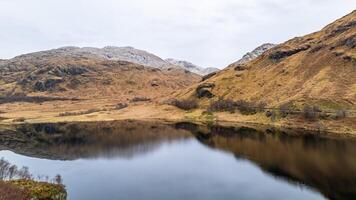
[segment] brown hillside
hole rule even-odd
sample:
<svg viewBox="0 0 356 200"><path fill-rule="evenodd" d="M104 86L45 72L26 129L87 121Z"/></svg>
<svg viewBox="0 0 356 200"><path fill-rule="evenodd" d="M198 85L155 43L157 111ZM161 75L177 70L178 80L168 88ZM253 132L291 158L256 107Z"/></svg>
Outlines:
<svg viewBox="0 0 356 200"><path fill-rule="evenodd" d="M143 98L143 97L152 99L169 94L173 91L187 87L200 80L199 76L183 70L175 69L169 69L163 70L139 65L123 61L112 61L87 54L69 55L54 53L48 51L20 56L13 59L0 62L0 97L19 96L19 95L57 97L66 98L93 99L112 98L124 101L130 100L136 97Z"/></svg>
<svg viewBox="0 0 356 200"><path fill-rule="evenodd" d="M298 104L314 103L327 108L355 108L356 104L356 10L355 11L327 26L320 31L305 36L292 39L267 51L256 59L246 64L242 64L234 63L207 80L178 93L177 97L184 98L199 98L204 102L211 96L214 98L222 97L237 100L241 99L255 102L262 101L267 103L271 106L276 106L284 103L291 102Z"/></svg>

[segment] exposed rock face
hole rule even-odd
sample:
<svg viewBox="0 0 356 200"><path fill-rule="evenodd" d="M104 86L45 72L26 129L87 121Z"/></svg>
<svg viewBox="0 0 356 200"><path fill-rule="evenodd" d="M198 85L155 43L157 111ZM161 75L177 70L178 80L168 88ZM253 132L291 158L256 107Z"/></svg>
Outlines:
<svg viewBox="0 0 356 200"><path fill-rule="evenodd" d="M264 53L265 52L270 49L276 46L275 44L268 43L264 44L258 47L251 52L250 52L246 54L238 61L236 62L240 64L241 63L245 63L249 61L253 60Z"/></svg>
<svg viewBox="0 0 356 200"><path fill-rule="evenodd" d="M177 66L194 73L204 76L211 73L218 71L220 70L217 68L203 68L189 62L185 61L178 60L170 58L171 59L166 59L166 63L167 62L173 65Z"/></svg>
<svg viewBox="0 0 356 200"><path fill-rule="evenodd" d="M206 83L199 85L196 89L196 96L199 98L203 98L205 97L210 98L214 97L214 93L213 95L212 90L215 86L215 84L211 83Z"/></svg>
<svg viewBox="0 0 356 200"><path fill-rule="evenodd" d="M278 60L291 56L300 52L308 50L311 47L308 45L305 46L296 48L288 50L282 51L277 51L270 55L269 56L270 59L274 60Z"/></svg>

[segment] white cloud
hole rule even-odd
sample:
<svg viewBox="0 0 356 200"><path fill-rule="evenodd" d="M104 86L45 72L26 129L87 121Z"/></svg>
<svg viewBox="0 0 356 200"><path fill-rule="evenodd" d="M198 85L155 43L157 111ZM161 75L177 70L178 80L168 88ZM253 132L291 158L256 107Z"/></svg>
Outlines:
<svg viewBox="0 0 356 200"><path fill-rule="evenodd" d="M0 33L0 57L9 58L22 53L71 45L80 46L104 46L108 45L125 46L129 45L152 52L164 58L171 57L189 60L203 66L223 67L239 58L244 53L265 42L282 42L290 38L316 31L336 19L351 12L356 4L356 0L302 0L296 1L282 0L143 0L19 0L0 0L0 22L2 26Z"/></svg>

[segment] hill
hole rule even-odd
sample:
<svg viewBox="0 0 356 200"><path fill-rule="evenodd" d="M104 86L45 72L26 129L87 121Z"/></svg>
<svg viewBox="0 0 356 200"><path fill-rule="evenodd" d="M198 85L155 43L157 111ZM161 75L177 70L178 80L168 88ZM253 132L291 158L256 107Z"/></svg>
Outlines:
<svg viewBox="0 0 356 200"><path fill-rule="evenodd" d="M203 102L210 98L216 99L221 98L237 100L245 100L253 102L265 102L270 106L276 106L287 103L292 103L297 106L307 104L319 105L319 106L332 109L349 108L355 108L356 98L356 10L348 15L327 26L320 31L301 37L294 38L267 51L257 58L247 63L243 64L237 62L230 65L225 69L201 83L180 92L176 97L183 98L193 98L198 99Z"/></svg>
<svg viewBox="0 0 356 200"><path fill-rule="evenodd" d="M100 54L78 48L67 47L58 49L33 53L19 56L12 59L0 62L0 97L23 96L41 96L71 98L87 99L98 98L112 98L126 101L137 97L150 99L169 94L173 91L184 88L200 80L199 76L184 70L172 68L162 69L145 66L126 61L116 60L121 58L112 56L109 60Z"/></svg>

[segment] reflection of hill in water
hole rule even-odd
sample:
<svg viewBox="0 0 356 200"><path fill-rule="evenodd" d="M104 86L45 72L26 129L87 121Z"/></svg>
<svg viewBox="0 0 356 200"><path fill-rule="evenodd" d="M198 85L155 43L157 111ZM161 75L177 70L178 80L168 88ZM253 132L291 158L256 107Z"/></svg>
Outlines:
<svg viewBox="0 0 356 200"><path fill-rule="evenodd" d="M268 134L247 128L230 128L212 127L209 131L204 133L195 126L190 126L185 125L183 128L192 130L200 141L204 144L212 148L222 150L233 153L237 159L248 159L262 168L267 174L271 174L278 178L294 183L307 185L318 190L328 198L334 200L352 200L356 199L356 141L337 140L313 137L314 136L295 137L284 134Z"/></svg>
<svg viewBox="0 0 356 200"><path fill-rule="evenodd" d="M86 159L101 157L109 158L118 157L129 158L153 151L164 143L187 138L191 136L188 131L174 129L172 126L164 125L156 123L138 122L133 122L125 121L123 122L111 122L63 124L49 124L23 125L11 128L14 130L6 130L0 131L0 149L5 150L10 150L16 153L28 156L48 159L71 160L83 158Z"/></svg>

